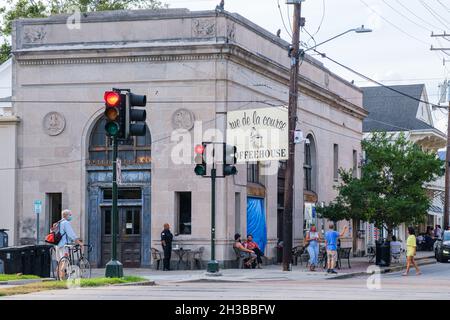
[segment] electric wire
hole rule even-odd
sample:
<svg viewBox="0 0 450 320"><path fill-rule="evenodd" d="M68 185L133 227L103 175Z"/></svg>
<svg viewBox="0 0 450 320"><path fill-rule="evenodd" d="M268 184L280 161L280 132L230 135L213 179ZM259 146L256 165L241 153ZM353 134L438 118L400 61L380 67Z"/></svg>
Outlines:
<svg viewBox="0 0 450 320"><path fill-rule="evenodd" d="M398 94L402 95L418 102L419 102L431 105L432 107L439 108L448 108L420 99L393 88L385 85L380 82L373 79L337 61L329 57L325 54L320 52L315 49L313 49L314 51L318 53L324 58L357 75L367 80L385 88L394 92Z"/></svg>
<svg viewBox="0 0 450 320"><path fill-rule="evenodd" d="M430 43L424 41L405 31L401 28L387 19L378 12L375 10L363 0L360 0L360 2L370 9L373 13L377 15L386 22L400 32L409 37L423 44L425 44L430 47Z"/></svg>
<svg viewBox="0 0 450 320"><path fill-rule="evenodd" d="M438 3L445 9L449 12L450 12L450 8L443 4L441 0L437 0Z"/></svg>
<svg viewBox="0 0 450 320"><path fill-rule="evenodd" d="M436 20L437 21L441 23L445 28L447 28L449 27L445 21L445 18L444 18L437 13L429 6L424 2L425 1L420 0L419 1L422 5Z"/></svg>
<svg viewBox="0 0 450 320"><path fill-rule="evenodd" d="M279 0L277 0L278 7L280 15L282 22L283 25L286 32L289 36L291 39L292 37L292 35L287 28L285 22L281 8Z"/></svg>
<svg viewBox="0 0 450 320"><path fill-rule="evenodd" d="M417 15L417 14L402 3L401 4L400 0L396 0L397 3L414 16L418 19L427 24L433 28L440 30L442 28L430 23L421 17Z"/></svg>
<svg viewBox="0 0 450 320"><path fill-rule="evenodd" d="M425 25L420 24L416 21L413 20L398 10L390 4L385 0L382 0L384 4L391 8L394 11L401 16L406 19L410 22L419 27L427 31L432 32L433 32L433 30L429 28L424 26Z"/></svg>

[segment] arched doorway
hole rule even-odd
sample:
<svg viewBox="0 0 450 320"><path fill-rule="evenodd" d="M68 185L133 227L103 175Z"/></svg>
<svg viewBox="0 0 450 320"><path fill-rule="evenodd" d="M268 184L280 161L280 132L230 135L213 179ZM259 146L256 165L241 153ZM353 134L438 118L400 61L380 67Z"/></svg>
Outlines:
<svg viewBox="0 0 450 320"><path fill-rule="evenodd" d="M118 238L118 259L127 267L150 266L150 244L151 216L150 212L151 156L151 136L147 127L146 135L141 137L134 137L127 142L119 143L118 157L122 162L122 183L119 187L118 194L118 209L119 215ZM103 266L110 260L111 254L112 184L112 169L111 162L112 150L111 139L107 137L104 129L105 121L102 116L94 125L90 135L88 151L89 155L86 163L87 175L87 187L88 197L87 202L89 242L93 245L94 249L90 256L91 264L98 266Z"/></svg>

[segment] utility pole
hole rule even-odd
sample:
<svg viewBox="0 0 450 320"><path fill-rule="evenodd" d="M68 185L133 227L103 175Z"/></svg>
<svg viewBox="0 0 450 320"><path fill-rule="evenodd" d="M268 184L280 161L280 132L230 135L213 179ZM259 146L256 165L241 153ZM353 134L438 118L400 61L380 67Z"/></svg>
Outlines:
<svg viewBox="0 0 450 320"><path fill-rule="evenodd" d="M300 35L301 13L301 3L305 0L288 0L287 4L294 4L293 24L292 47L290 51L291 55L290 85L289 96L289 107L288 111L289 117L288 129L289 137L289 155L285 175L284 204L283 231L283 271L290 271L290 266L292 258L293 224L294 172L294 166L295 148L294 137L297 119L298 89L298 80L300 49Z"/></svg>
<svg viewBox="0 0 450 320"><path fill-rule="evenodd" d="M447 141L446 153L445 168L445 192L444 211L444 215L443 219L444 231L449 227L450 195L450 92L448 96L449 97L448 102L448 107L447 112L448 110ZM441 37L445 38L450 37L450 35L444 31L442 34L436 34L432 33L430 37ZM432 45L430 50L435 51L440 51L444 52L446 51L450 51L450 48L434 48ZM442 60L445 66L446 59ZM450 90L448 87L447 90Z"/></svg>
<svg viewBox="0 0 450 320"><path fill-rule="evenodd" d="M450 100L449 103L448 110L447 143L446 151L445 172L445 195L443 224L444 226L444 230L446 230L449 225L449 212L450 198L449 200L450 194L450 169L449 171L450 165Z"/></svg>

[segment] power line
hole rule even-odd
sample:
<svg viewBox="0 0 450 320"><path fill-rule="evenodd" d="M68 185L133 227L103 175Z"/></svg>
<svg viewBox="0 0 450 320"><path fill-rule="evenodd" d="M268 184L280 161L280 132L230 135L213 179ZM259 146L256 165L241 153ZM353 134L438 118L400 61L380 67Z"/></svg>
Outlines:
<svg viewBox="0 0 450 320"><path fill-rule="evenodd" d="M445 5L439 0L436 1L444 8L448 11L450 12L450 8Z"/></svg>
<svg viewBox="0 0 450 320"><path fill-rule="evenodd" d="M433 28L438 29L442 28L440 27L438 27L430 23L422 18L416 14L410 9L406 6L399 1L401 0L396 0L396 2L406 10L416 17L418 19L427 24Z"/></svg>
<svg viewBox="0 0 450 320"><path fill-rule="evenodd" d="M448 26L446 22L445 23L445 18L444 18L434 11L431 7L427 5L424 1L420 0L420 2L425 9L439 22L447 28L448 28Z"/></svg>
<svg viewBox="0 0 450 320"><path fill-rule="evenodd" d="M45 164L28 166L19 167L1 168L0 167L0 171L12 170L16 170L31 169L45 167L55 166L69 164L80 162L87 160L89 160L89 158L80 158L82 159L72 160L61 162ZM161 138L155 140L151 142L152 146L157 143L160 142L164 141L172 137L172 135L168 135ZM215 121L220 117L224 117L224 114L220 114L209 120L202 122L206 124ZM241 109L245 107L251 103L252 102L247 102L249 103L244 104L236 109L237 110ZM88 121L97 114L94 113L89 119Z"/></svg>
<svg viewBox="0 0 450 320"><path fill-rule="evenodd" d="M292 27L292 23L290 17L290 15L289 4L286 4L287 15L287 19L289 24L289 28L291 32L292 34L293 32Z"/></svg>
<svg viewBox="0 0 450 320"><path fill-rule="evenodd" d="M289 36L290 37L292 38L292 35L287 28L285 23L283 15L280 4L279 0L277 0L278 7L282 22L283 25L286 32Z"/></svg>
<svg viewBox="0 0 450 320"><path fill-rule="evenodd" d="M405 31L387 19L375 10L363 0L360 0L360 2L364 4L367 7L374 13L380 17L382 19L400 32L411 38L428 46L430 46L430 44L416 37Z"/></svg>
<svg viewBox="0 0 450 320"><path fill-rule="evenodd" d="M325 0L323 0L322 3L322 16L318 27L315 33L314 32L314 36L316 36L320 30L322 25L323 24L326 12L326 7ZM313 35L312 38L314 38Z"/></svg>
<svg viewBox="0 0 450 320"><path fill-rule="evenodd" d="M409 21L415 25L420 27L425 30L428 31L432 32L434 30L429 29L429 28L417 23L418 22L411 19L407 16L405 15L401 12L391 5L385 0L382 0L384 4L391 8L394 11L401 16Z"/></svg>
<svg viewBox="0 0 450 320"><path fill-rule="evenodd" d="M395 89L389 86L387 86L373 79L372 79L365 75L341 63L329 57L325 54L320 52L315 49L313 49L315 52L319 53L322 57L327 59L334 63L355 74L367 80L385 88L392 91L409 98L416 101L427 104L437 108L443 108L447 109L447 107L440 106L421 99L415 97L407 94L401 91Z"/></svg>

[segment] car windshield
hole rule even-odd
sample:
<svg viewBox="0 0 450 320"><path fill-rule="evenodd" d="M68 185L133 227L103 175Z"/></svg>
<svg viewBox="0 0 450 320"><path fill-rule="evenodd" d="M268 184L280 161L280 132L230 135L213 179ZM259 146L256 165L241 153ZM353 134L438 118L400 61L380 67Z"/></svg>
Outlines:
<svg viewBox="0 0 450 320"><path fill-rule="evenodd" d="M450 232L444 232L443 239L443 241L450 241Z"/></svg>

